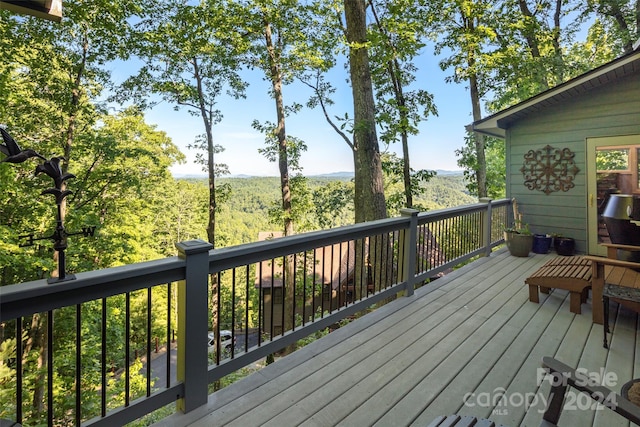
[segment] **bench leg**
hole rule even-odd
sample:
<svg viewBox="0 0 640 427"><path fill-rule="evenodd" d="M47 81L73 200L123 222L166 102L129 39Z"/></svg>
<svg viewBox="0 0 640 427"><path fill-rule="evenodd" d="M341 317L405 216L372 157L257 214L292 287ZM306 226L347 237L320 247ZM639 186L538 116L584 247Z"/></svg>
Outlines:
<svg viewBox="0 0 640 427"><path fill-rule="evenodd" d="M573 313L577 314L581 314L582 292L570 292L570 311Z"/></svg>
<svg viewBox="0 0 640 427"><path fill-rule="evenodd" d="M539 297L538 290L538 286L534 285L528 285L529 287L529 301L537 303L539 303Z"/></svg>
<svg viewBox="0 0 640 427"><path fill-rule="evenodd" d="M607 333L609 333L610 332L609 327L609 297L604 295L602 299L603 303L603 317L604 315L603 324L604 338L603 347L608 350Z"/></svg>
<svg viewBox="0 0 640 427"><path fill-rule="evenodd" d="M550 288L548 287L546 287L540 286L540 292L547 294L551 293L550 292Z"/></svg>
<svg viewBox="0 0 640 427"><path fill-rule="evenodd" d="M602 278L595 278L592 282L592 317L593 323L599 324L603 324L603 292L604 282Z"/></svg>
<svg viewBox="0 0 640 427"><path fill-rule="evenodd" d="M582 299L581 298L583 305L585 302L586 304L588 299L590 288L591 287L585 287L581 293Z"/></svg>

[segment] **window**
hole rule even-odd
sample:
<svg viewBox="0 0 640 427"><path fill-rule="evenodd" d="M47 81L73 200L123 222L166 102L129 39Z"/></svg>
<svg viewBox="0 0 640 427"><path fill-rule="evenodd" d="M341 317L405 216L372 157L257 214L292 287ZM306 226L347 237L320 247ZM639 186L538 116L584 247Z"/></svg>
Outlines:
<svg viewBox="0 0 640 427"><path fill-rule="evenodd" d="M624 194L640 194L640 166L638 160L640 157L640 145L626 145L622 146L608 146L596 148L596 166L598 178L598 195L600 198L602 190L618 190L617 192Z"/></svg>
<svg viewBox="0 0 640 427"><path fill-rule="evenodd" d="M614 148L612 149L598 149L596 153L596 169L599 171L629 171L629 148Z"/></svg>

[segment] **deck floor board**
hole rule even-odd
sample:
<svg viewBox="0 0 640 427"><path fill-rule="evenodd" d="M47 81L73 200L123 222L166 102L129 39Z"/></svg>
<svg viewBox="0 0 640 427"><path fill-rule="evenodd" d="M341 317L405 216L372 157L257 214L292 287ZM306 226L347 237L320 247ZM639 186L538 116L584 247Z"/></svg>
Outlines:
<svg viewBox="0 0 640 427"><path fill-rule="evenodd" d="M553 356L571 366L579 366L590 372L600 372L601 368L618 376L618 382L611 387L616 393L627 380L640 376L640 341L636 339L638 322L636 314L611 302L611 320L610 351L602 347L602 326L591 324L591 298L583 305L581 316L569 311L569 292L557 289L548 294L540 294L540 304L529 302L528 286L523 281L555 254L519 258L500 252L461 268L417 290L413 297L400 298L210 396L208 404L188 414L175 414L157 425L228 426L309 426L424 426L439 415L458 413L484 417L506 425L539 426L542 416L543 400L548 397L549 383L541 380L538 371L543 356ZM564 410L559 425L628 426L629 422L609 409Z"/></svg>

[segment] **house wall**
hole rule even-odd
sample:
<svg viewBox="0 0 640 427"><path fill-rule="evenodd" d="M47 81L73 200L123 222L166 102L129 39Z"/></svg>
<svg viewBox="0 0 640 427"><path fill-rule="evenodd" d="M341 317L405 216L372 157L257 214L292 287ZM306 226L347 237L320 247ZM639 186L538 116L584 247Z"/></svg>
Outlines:
<svg viewBox="0 0 640 427"><path fill-rule="evenodd" d="M579 254L587 251L587 189L586 138L595 137L640 134L640 73L591 90L589 93L569 99L565 102L528 116L516 122L506 131L507 181L507 197L517 199L524 222L529 224L534 233L558 233L576 239L576 249ZM538 190L530 190L525 187L523 174L520 170L524 163L524 155L530 150L540 150L548 144L557 149L569 148L575 155L574 159L579 170L575 178L575 186L566 192L561 191L553 192L548 195Z"/></svg>

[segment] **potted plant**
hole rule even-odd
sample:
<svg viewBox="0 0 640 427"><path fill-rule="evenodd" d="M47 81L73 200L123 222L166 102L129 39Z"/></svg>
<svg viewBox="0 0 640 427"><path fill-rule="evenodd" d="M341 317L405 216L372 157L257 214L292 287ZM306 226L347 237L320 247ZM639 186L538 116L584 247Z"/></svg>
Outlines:
<svg viewBox="0 0 640 427"><path fill-rule="evenodd" d="M540 254L547 254L549 251L552 243L553 237L549 234L534 234L534 239L532 252Z"/></svg>
<svg viewBox="0 0 640 427"><path fill-rule="evenodd" d="M561 235L556 235L554 238L554 248L559 255L566 256L571 256L575 254L575 240L570 237L565 237Z"/></svg>
<svg viewBox="0 0 640 427"><path fill-rule="evenodd" d="M514 225L505 229L504 232L504 236L507 247L513 256L524 257L528 257L533 247L534 238L532 233L530 232L528 224L522 222L522 213L518 211L517 204L514 198L512 203L514 218Z"/></svg>

